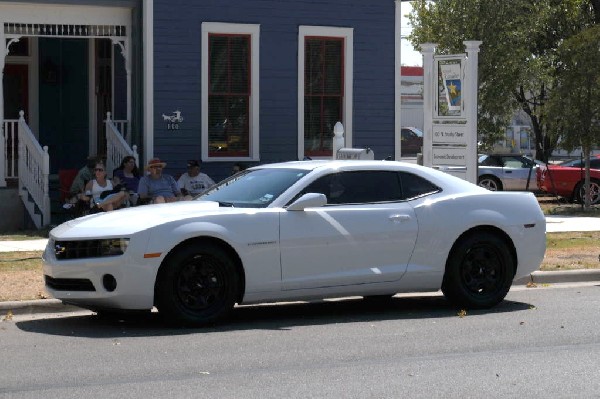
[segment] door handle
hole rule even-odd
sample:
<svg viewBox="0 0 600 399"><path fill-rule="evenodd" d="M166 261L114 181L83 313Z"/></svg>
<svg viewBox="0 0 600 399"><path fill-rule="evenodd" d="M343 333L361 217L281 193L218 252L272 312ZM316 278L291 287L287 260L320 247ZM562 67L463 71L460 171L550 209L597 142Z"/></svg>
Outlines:
<svg viewBox="0 0 600 399"><path fill-rule="evenodd" d="M404 222L410 220L410 216L409 215L401 214L394 214L396 215L391 215L389 218L390 221L395 222Z"/></svg>

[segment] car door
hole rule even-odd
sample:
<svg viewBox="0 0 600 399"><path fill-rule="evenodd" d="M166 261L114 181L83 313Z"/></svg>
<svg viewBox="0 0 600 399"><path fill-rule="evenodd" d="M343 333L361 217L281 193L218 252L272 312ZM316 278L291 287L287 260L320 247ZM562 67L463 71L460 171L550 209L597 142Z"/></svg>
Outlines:
<svg viewBox="0 0 600 399"><path fill-rule="evenodd" d="M359 284L399 280L405 272L416 241L418 225L414 210L407 201L403 201L397 173L385 171L338 172L321 178L302 191L324 193L328 199L328 206L299 211L284 211L280 217L280 241L283 290L289 290Z"/></svg>
<svg viewBox="0 0 600 399"><path fill-rule="evenodd" d="M505 190L519 190L524 191L527 187L527 183L530 171L530 163L522 157L516 156L502 156L503 170L503 178L502 178ZM531 169L531 177L529 183L529 187L532 187L532 182L535 186L534 178L535 180L535 171Z"/></svg>

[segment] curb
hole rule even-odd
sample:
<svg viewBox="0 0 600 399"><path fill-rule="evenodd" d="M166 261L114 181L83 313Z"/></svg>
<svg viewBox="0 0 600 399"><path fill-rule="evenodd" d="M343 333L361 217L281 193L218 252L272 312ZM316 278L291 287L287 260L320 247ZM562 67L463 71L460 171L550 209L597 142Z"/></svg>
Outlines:
<svg viewBox="0 0 600 399"><path fill-rule="evenodd" d="M571 283L582 282L592 282L596 281L600 283L600 269L580 269L576 270L552 271L535 271L528 277L524 277L514 281L512 285L524 285L530 282L537 284Z"/></svg>
<svg viewBox="0 0 600 399"><path fill-rule="evenodd" d="M58 313L79 311L83 309L72 305L66 305L57 299L39 299L41 300L12 301L0 302L0 322L6 313L10 311L14 315L45 313Z"/></svg>
<svg viewBox="0 0 600 399"><path fill-rule="evenodd" d="M574 283L583 282L596 282L600 283L600 269L583 269L581 270L555 271L539 271L533 272L530 276L522 278L513 282L513 286L518 285L525 285L529 283L542 284ZM39 299L41 300L13 301L0 302L0 322L5 314L10 311L14 315L45 313L52 313L73 312L85 310L81 308L73 305L67 305L56 299Z"/></svg>

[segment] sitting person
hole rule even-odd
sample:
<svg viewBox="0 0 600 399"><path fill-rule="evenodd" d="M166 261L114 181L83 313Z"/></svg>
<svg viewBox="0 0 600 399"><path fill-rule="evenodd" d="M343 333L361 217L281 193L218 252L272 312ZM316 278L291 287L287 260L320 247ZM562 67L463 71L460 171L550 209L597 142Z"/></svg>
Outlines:
<svg viewBox="0 0 600 399"><path fill-rule="evenodd" d="M114 172L113 179L114 184L122 184L129 193L131 204L136 206L137 198L137 191L141 177L133 156L125 156L120 165Z"/></svg>
<svg viewBox="0 0 600 399"><path fill-rule="evenodd" d="M191 160L187 162L187 172L181 175L177 182L180 190L185 194L189 194L195 196L205 191L211 186L216 183L206 174L200 172L200 163L196 160Z"/></svg>
<svg viewBox="0 0 600 399"><path fill-rule="evenodd" d="M191 200L191 196L187 195L184 196L173 177L167 174L163 174L162 171L166 164L157 158L153 158L148 163L145 168L149 173L141 178L137 190L140 200L144 201L148 200L153 204L179 201L184 200Z"/></svg>
<svg viewBox="0 0 600 399"><path fill-rule="evenodd" d="M81 168L78 172L71 185L70 190L71 197L78 197L79 194L83 192L87 183L94 178L95 174L94 170L96 163L100 160L95 156L89 156L86 161L86 165Z"/></svg>
<svg viewBox="0 0 600 399"><path fill-rule="evenodd" d="M95 178L89 181L85 187L85 193L81 198L84 200L90 200L90 196L94 206L105 211L111 211L120 207L128 200L128 194L123 190L117 192L110 179L107 179L107 173L104 164L99 162L94 166Z"/></svg>
<svg viewBox="0 0 600 399"><path fill-rule="evenodd" d="M234 175L238 173L247 169L247 167L245 164L237 162L233 165L231 175Z"/></svg>

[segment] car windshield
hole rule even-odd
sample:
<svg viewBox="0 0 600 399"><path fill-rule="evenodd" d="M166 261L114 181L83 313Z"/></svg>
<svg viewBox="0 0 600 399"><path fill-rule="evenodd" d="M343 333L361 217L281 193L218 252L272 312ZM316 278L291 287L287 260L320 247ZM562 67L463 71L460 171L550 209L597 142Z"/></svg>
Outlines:
<svg viewBox="0 0 600 399"><path fill-rule="evenodd" d="M573 160L568 160L561 163L559 165L567 167L581 167L584 165L581 159L575 159Z"/></svg>
<svg viewBox="0 0 600 399"><path fill-rule="evenodd" d="M287 189L301 178L310 172L310 170L278 168L266 168L260 169L248 170L237 174L221 182L203 194L195 198L195 200L219 202L221 206L240 207L262 208L266 207Z"/></svg>

